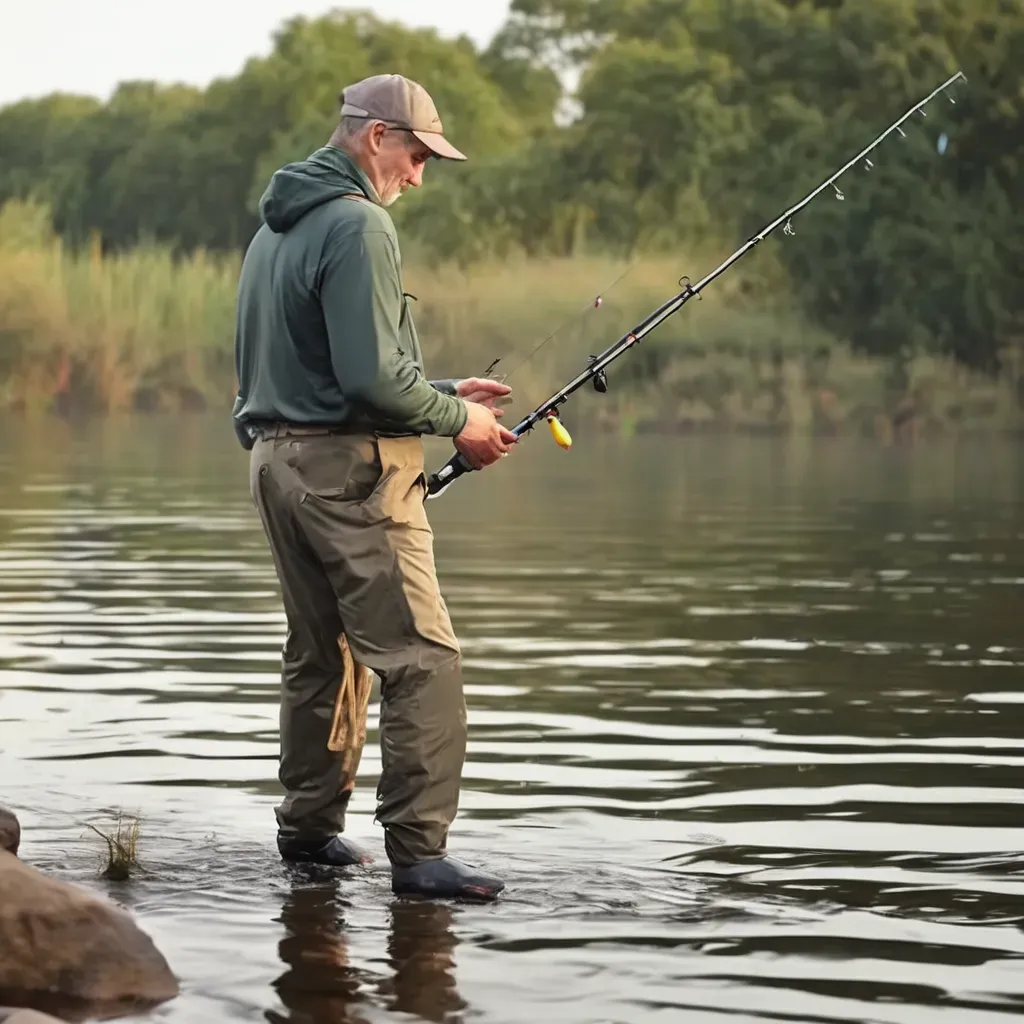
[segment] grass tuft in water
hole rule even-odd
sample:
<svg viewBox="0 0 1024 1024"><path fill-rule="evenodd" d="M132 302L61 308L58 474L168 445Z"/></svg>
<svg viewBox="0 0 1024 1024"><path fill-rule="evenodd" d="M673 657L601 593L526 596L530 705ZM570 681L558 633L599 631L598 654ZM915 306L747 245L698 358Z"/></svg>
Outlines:
<svg viewBox="0 0 1024 1024"><path fill-rule="evenodd" d="M137 850L141 827L139 818L119 813L115 825L113 832L106 832L87 822L87 826L103 838L107 846L108 856L106 865L101 874L107 879L119 881L127 880L131 875L132 871L138 868Z"/></svg>

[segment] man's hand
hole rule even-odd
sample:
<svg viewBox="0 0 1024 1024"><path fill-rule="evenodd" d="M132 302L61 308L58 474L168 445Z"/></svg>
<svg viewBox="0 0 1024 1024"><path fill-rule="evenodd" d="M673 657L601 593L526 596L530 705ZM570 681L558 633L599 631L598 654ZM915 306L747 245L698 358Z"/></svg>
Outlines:
<svg viewBox="0 0 1024 1024"><path fill-rule="evenodd" d="M517 441L517 437L498 423L495 417L500 414L502 410L495 410L484 404L466 400L467 420L462 432L454 438L455 447L463 455L473 468L479 470L491 464L505 455ZM506 388L492 381L490 383L500 388ZM497 394L491 391L492 399Z"/></svg>
<svg viewBox="0 0 1024 1024"><path fill-rule="evenodd" d="M458 396L468 402L481 404L493 411L494 416L499 418L504 415L504 410L496 406L496 399L509 395L512 389L507 385L491 379L474 377L460 380L455 388Z"/></svg>

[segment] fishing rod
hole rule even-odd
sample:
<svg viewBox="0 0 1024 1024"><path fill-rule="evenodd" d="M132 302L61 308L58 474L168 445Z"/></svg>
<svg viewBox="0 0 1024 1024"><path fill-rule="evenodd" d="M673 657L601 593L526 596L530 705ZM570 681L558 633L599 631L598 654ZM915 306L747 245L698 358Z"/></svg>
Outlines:
<svg viewBox="0 0 1024 1024"><path fill-rule="evenodd" d="M686 276L679 279L680 292L659 307L640 323L597 356L591 356L585 369L528 414L509 431L518 438L528 432L542 420L546 420L557 444L568 451L573 441L560 419L558 409L578 389L591 382L598 393L607 392L607 367L680 309L690 300L778 227L784 225L784 234L794 235L790 219L823 191L832 185L839 200L846 198L835 183L840 176L864 158L894 130L906 137L901 125L916 112L924 107L931 100L959 79L967 80L962 71L958 71L911 108L836 172L748 240L716 268L694 285ZM474 468L460 452L456 452L445 465L427 478L427 499L437 497L457 479ZM868 158L866 165L869 169L873 164ZM949 95L951 104L956 101Z"/></svg>

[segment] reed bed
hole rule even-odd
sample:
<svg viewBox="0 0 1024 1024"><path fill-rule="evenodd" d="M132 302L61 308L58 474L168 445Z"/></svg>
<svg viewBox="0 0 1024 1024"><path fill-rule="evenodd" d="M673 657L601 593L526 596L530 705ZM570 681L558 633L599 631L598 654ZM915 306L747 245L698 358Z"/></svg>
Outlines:
<svg viewBox="0 0 1024 1024"><path fill-rule="evenodd" d="M1024 345L1007 354L1006 372L992 379L931 355L902 353L884 360L853 353L842 339L818 330L773 297L786 294L768 252L749 267L732 270L650 335L636 351L611 366L608 395L588 393L572 406L572 416L622 432L696 430L873 434L887 438L931 432L1018 432L1024 424ZM14 201L0 208L0 409L28 413L183 412L229 408L235 389L233 346L235 295L241 256L195 252L182 256L163 245L143 244L127 252L104 255L99 242L74 252L54 232L44 205ZM480 375L498 357L494 373L510 372L517 400L509 416L536 403L678 290L680 267L713 267L721 253L653 255L627 263L600 255L555 259L520 258L478 264L466 270L418 261L413 253L406 266L406 289L417 297L414 312L432 377Z"/></svg>

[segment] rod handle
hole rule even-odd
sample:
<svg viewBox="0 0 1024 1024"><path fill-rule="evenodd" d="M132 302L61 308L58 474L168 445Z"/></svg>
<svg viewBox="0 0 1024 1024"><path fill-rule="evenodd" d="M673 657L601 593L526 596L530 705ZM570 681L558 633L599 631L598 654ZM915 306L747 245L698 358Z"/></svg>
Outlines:
<svg viewBox="0 0 1024 1024"><path fill-rule="evenodd" d="M466 473L474 469L460 452L455 452L447 462L437 471L429 475L427 479L427 499L434 498L441 493L457 479Z"/></svg>

